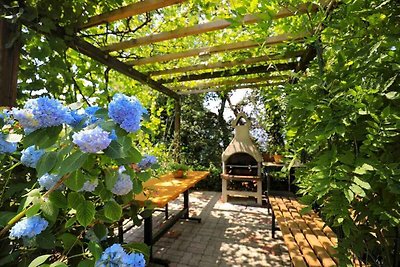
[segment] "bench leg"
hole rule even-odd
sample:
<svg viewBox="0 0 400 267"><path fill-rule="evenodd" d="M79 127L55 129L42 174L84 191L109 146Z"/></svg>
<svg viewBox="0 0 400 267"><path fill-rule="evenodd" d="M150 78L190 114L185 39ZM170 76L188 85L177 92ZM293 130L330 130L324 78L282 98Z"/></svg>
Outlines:
<svg viewBox="0 0 400 267"><path fill-rule="evenodd" d="M123 238L124 240L123 235L124 234L123 227L123 219L122 219L118 221L118 239L120 244L123 244Z"/></svg>
<svg viewBox="0 0 400 267"><path fill-rule="evenodd" d="M150 252L149 261L163 266L169 266L170 261L162 259L153 257L153 245L155 241L153 240L152 221L152 215L150 215L150 216L144 219L144 242L148 247L149 245Z"/></svg>
<svg viewBox="0 0 400 267"><path fill-rule="evenodd" d="M227 180L223 179L222 180L222 202L225 202L223 203L227 202Z"/></svg>
<svg viewBox="0 0 400 267"><path fill-rule="evenodd" d="M165 220L168 220L169 216L168 203L167 203L165 207Z"/></svg>
<svg viewBox="0 0 400 267"><path fill-rule="evenodd" d="M263 181L259 180L257 182L257 203L258 205L262 205L262 182Z"/></svg>
<svg viewBox="0 0 400 267"><path fill-rule="evenodd" d="M272 213L272 238L275 238L276 225L275 224L275 216L273 210Z"/></svg>

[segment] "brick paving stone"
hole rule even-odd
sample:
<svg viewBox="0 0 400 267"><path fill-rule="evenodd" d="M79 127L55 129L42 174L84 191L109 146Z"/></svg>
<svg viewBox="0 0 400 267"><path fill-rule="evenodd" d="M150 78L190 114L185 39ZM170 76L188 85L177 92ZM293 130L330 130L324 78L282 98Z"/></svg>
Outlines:
<svg viewBox="0 0 400 267"><path fill-rule="evenodd" d="M244 267L263 266L283 267L290 266L290 259L286 248L283 242L281 232L277 231L277 239L271 239L271 216L265 207L254 206L250 201L237 200L230 198L228 203L223 203L219 200L221 193L204 191L206 192L192 192L190 196L191 213L202 218L202 222L198 223L190 221L179 221L172 227L169 234L163 236L153 247L153 256L171 261L170 266L194 267L201 266L237 266ZM143 227L136 227L125 233L125 242L143 242ZM180 210L183 201L183 196L169 204L170 215ZM156 232L160 225L164 219L164 213L154 213L153 227ZM152 263L148 266L160 267ZM242 205L239 205L237 201L242 201Z"/></svg>

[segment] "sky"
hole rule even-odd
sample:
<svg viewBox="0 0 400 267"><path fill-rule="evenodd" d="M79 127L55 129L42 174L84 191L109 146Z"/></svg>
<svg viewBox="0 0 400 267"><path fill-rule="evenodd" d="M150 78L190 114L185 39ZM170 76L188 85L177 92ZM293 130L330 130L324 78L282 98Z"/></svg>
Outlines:
<svg viewBox="0 0 400 267"><path fill-rule="evenodd" d="M232 92L230 99L233 105L235 105L241 101L251 89L239 89L232 91ZM218 107L219 109L221 103L220 99L216 99L214 100L210 100L206 102L204 106L208 109L214 113L218 114ZM230 107L228 103L227 103L225 107L224 114L224 118L226 121L230 121L234 118L234 114Z"/></svg>

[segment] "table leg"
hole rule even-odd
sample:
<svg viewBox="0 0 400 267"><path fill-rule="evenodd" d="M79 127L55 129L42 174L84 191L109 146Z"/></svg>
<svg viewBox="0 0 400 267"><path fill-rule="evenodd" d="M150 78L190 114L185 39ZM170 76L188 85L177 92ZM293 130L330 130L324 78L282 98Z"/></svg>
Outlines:
<svg viewBox="0 0 400 267"><path fill-rule="evenodd" d="M120 244L123 244L123 233L124 235L123 226L123 219L122 219L118 221L118 239Z"/></svg>
<svg viewBox="0 0 400 267"><path fill-rule="evenodd" d="M168 220L169 216L168 203L167 203L165 207L165 220Z"/></svg>
<svg viewBox="0 0 400 267"><path fill-rule="evenodd" d="M183 193L184 197L184 208L185 212L182 217L182 219L191 220L197 221L199 223L201 222L201 218L195 217L190 217L189 214L189 190L187 190Z"/></svg>
<svg viewBox="0 0 400 267"><path fill-rule="evenodd" d="M272 212L272 238L275 238L276 225L274 224L276 223L275 220L275 215L273 211Z"/></svg>
<svg viewBox="0 0 400 267"><path fill-rule="evenodd" d="M153 245L155 242L153 239L153 235L152 226L153 222L152 213L150 216L144 219L144 243L148 246L150 250L149 261L157 264L165 266L169 266L170 261L162 259L153 257Z"/></svg>

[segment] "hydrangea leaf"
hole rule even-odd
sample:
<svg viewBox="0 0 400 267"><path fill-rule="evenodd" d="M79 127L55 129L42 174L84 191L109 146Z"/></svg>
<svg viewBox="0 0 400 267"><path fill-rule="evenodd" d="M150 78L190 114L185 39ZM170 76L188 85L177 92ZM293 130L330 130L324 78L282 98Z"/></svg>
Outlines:
<svg viewBox="0 0 400 267"><path fill-rule="evenodd" d="M118 221L121 217L122 213L122 209L120 205L116 202L113 200L107 202L104 207L104 213L107 218L113 221Z"/></svg>
<svg viewBox="0 0 400 267"><path fill-rule="evenodd" d="M89 250L92 254L94 257L96 261L100 258L103 251L100 245L99 244L92 241L90 241L88 245Z"/></svg>
<svg viewBox="0 0 400 267"><path fill-rule="evenodd" d="M45 262L50 256L53 256L50 254L45 254L47 255L43 255L39 256L32 261L28 266L29 267L35 267L39 266Z"/></svg>
<svg viewBox="0 0 400 267"><path fill-rule="evenodd" d="M80 224L86 227L87 226L93 221L95 214L95 208L94 204L90 201L84 201L79 204L76 209L77 213L76 214L77 219Z"/></svg>
<svg viewBox="0 0 400 267"><path fill-rule="evenodd" d="M65 264L65 263L57 261L58 262L55 262L49 265L51 266L48 267L67 267L69 266Z"/></svg>
<svg viewBox="0 0 400 267"><path fill-rule="evenodd" d="M77 170L78 169L82 166L88 157L88 155L83 153L79 151L75 151L64 160L60 167L58 174L61 176L67 173L70 173Z"/></svg>
<svg viewBox="0 0 400 267"><path fill-rule="evenodd" d="M143 172L140 172L136 174L139 180L142 180L140 181L145 182L151 178L151 173L147 171Z"/></svg>
<svg viewBox="0 0 400 267"><path fill-rule="evenodd" d="M93 260L89 260L88 259L81 261L78 265L78 267L90 267L94 266L95 262Z"/></svg>
<svg viewBox="0 0 400 267"><path fill-rule="evenodd" d="M36 203L27 210L26 215L27 217L31 217L37 214L41 207L41 204L40 203Z"/></svg>
<svg viewBox="0 0 400 267"><path fill-rule="evenodd" d="M118 173L114 171L110 170L107 170L106 172L105 179L105 183L106 187L108 190L112 190L118 178Z"/></svg>
<svg viewBox="0 0 400 267"><path fill-rule="evenodd" d="M57 152L47 152L49 153L45 153L39 160L36 167L37 172L37 176L40 177L44 175L46 173L48 173L53 169L57 162Z"/></svg>
<svg viewBox="0 0 400 267"><path fill-rule="evenodd" d="M54 234L51 233L47 231L44 231L36 237L36 241L39 247L45 249L54 249L56 245L55 242L56 241L55 238Z"/></svg>
<svg viewBox="0 0 400 267"><path fill-rule="evenodd" d="M118 159L123 158L127 156L124 151L123 147L116 141L112 141L108 147L104 151L105 155L109 157L114 159Z"/></svg>
<svg viewBox="0 0 400 267"><path fill-rule="evenodd" d="M50 222L54 223L56 220L59 212L59 208L58 208L50 201L46 201L42 203L41 208L43 216Z"/></svg>
<svg viewBox="0 0 400 267"><path fill-rule="evenodd" d="M78 171L74 171L70 176L69 178L64 181L64 184L70 189L74 191L79 191L83 186L85 182L85 179L81 176L84 176Z"/></svg>
<svg viewBox="0 0 400 267"><path fill-rule="evenodd" d="M49 196L50 201L56 206L60 208L67 208L67 200L63 193L60 191L53 191Z"/></svg>
<svg viewBox="0 0 400 267"><path fill-rule="evenodd" d="M71 227L76 221L76 217L75 215L73 216L69 219L66 221L65 226L66 229Z"/></svg>
<svg viewBox="0 0 400 267"><path fill-rule="evenodd" d="M63 233L59 238L62 242L64 250L65 251L66 251L70 250L73 246L78 245L80 245L81 242L80 241L76 236L70 233Z"/></svg>
<svg viewBox="0 0 400 267"><path fill-rule="evenodd" d="M134 194L138 194L142 192L143 190L142 182L141 181L137 179L133 179L133 192Z"/></svg>
<svg viewBox="0 0 400 267"><path fill-rule="evenodd" d="M62 126L53 126L55 127L50 127L39 129L25 136L24 141L23 140L24 147L28 147L34 145L35 145L42 149L47 148L54 144L58 140L60 132L61 132L62 128Z"/></svg>
<svg viewBox="0 0 400 267"><path fill-rule="evenodd" d="M103 224L96 224L93 228L93 230L96 236L99 240L102 240L107 234L107 229L105 225Z"/></svg>
<svg viewBox="0 0 400 267"><path fill-rule="evenodd" d="M74 192L70 192L68 195L67 199L68 201L68 207L70 208L77 209L78 205L84 201L85 201L85 199L80 193Z"/></svg>

